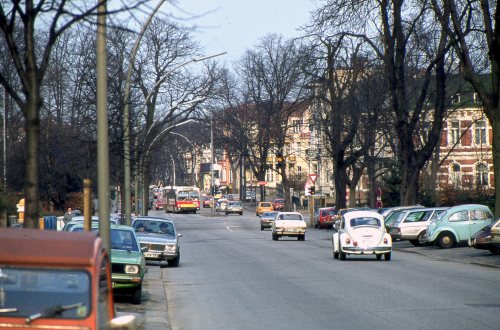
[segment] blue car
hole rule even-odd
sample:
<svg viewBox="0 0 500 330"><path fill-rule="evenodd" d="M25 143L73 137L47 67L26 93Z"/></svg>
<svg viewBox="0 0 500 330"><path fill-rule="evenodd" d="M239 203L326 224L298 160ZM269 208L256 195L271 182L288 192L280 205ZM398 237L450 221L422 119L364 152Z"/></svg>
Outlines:
<svg viewBox="0 0 500 330"><path fill-rule="evenodd" d="M421 244L435 244L442 248L451 248L458 244L470 244L472 236L486 226L491 225L494 221L494 216L490 209L486 206L477 204L468 204L452 207L450 208L438 218L431 222L426 232L421 239Z"/></svg>

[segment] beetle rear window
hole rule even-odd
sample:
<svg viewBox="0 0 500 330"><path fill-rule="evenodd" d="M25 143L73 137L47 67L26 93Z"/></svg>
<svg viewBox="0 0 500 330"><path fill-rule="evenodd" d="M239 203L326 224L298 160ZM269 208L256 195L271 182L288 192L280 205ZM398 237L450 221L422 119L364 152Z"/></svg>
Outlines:
<svg viewBox="0 0 500 330"><path fill-rule="evenodd" d="M376 218L366 217L363 217L359 218L354 218L350 220L350 225L351 227L362 226L375 226L380 227L381 225L380 220Z"/></svg>

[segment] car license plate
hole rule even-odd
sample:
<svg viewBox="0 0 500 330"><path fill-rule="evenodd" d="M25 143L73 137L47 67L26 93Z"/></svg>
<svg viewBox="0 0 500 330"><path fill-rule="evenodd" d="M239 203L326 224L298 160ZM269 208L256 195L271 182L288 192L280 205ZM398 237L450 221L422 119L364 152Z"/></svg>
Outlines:
<svg viewBox="0 0 500 330"><path fill-rule="evenodd" d="M158 258L160 255L160 253L145 252L144 255L144 257L149 258Z"/></svg>

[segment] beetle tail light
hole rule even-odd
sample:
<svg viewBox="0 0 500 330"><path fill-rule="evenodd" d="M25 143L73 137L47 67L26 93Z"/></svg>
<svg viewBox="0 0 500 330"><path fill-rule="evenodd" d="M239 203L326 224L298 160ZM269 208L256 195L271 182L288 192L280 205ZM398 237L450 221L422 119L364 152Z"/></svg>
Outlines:
<svg viewBox="0 0 500 330"><path fill-rule="evenodd" d="M350 238L346 238L346 244L350 244L351 242Z"/></svg>
<svg viewBox="0 0 500 330"><path fill-rule="evenodd" d="M383 242L384 240L384 244L388 244L388 239L386 238L384 238Z"/></svg>
<svg viewBox="0 0 500 330"><path fill-rule="evenodd" d="M357 241L353 241L353 245L356 246L358 245Z"/></svg>

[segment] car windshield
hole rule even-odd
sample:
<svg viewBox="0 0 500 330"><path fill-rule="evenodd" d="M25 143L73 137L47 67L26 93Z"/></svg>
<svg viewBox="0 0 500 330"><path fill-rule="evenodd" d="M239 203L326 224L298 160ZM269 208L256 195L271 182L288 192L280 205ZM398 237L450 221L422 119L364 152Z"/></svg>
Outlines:
<svg viewBox="0 0 500 330"><path fill-rule="evenodd" d="M261 203L260 206L263 207L272 207L272 204L270 203Z"/></svg>
<svg viewBox="0 0 500 330"><path fill-rule="evenodd" d="M48 307L60 305L75 305L75 308L70 308L49 317L60 318L82 319L88 316L91 308L91 299L90 278L88 273L84 271L63 269L52 270L36 268L38 269L9 267L0 264L0 289L1 295L0 316L27 317L39 313L43 313Z"/></svg>
<svg viewBox="0 0 500 330"><path fill-rule="evenodd" d="M241 206L241 202L235 201L234 202L232 201L228 203L230 204L228 205L235 206Z"/></svg>
<svg viewBox="0 0 500 330"><path fill-rule="evenodd" d="M264 213L263 213L262 217L270 218L274 218L277 214L279 212L266 212Z"/></svg>
<svg viewBox="0 0 500 330"><path fill-rule="evenodd" d="M111 243L111 249L119 250L134 251L139 251L139 248L133 232L132 230L111 229L110 233Z"/></svg>
<svg viewBox="0 0 500 330"><path fill-rule="evenodd" d="M361 217L357 218L354 218L350 220L350 225L351 227L364 226L373 226L380 227L381 225L381 223L379 219L370 217Z"/></svg>
<svg viewBox="0 0 500 330"><path fill-rule="evenodd" d="M174 227L172 223L167 221L160 221L140 220L136 220L133 224L134 229L138 232L141 233L141 232L157 234L162 234L171 236L175 235Z"/></svg>

